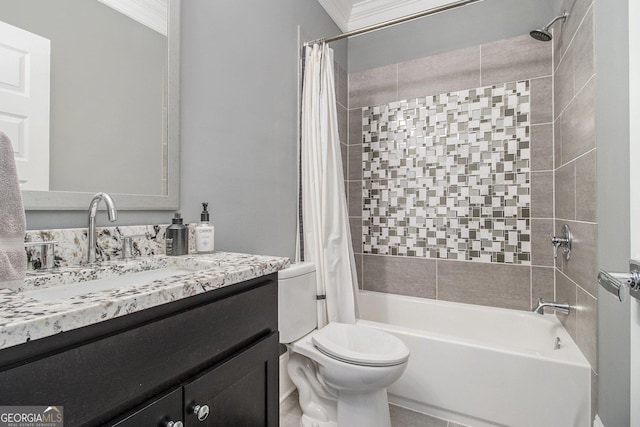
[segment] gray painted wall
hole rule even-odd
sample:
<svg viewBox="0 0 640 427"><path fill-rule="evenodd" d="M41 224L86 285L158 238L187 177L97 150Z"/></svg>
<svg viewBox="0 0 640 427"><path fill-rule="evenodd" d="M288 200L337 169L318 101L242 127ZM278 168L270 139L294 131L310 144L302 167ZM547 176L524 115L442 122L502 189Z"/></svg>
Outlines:
<svg viewBox="0 0 640 427"><path fill-rule="evenodd" d="M182 20L182 111L181 205L186 221L198 220L202 201L208 201L216 231L216 249L288 256L293 257L295 250L296 211L297 105L297 26L301 25L305 32L314 37L338 33L338 29L316 0L281 0L274 2L251 0L228 2L213 2L206 0L183 1ZM346 64L346 51L337 52L338 62Z"/></svg>
<svg viewBox="0 0 640 427"><path fill-rule="evenodd" d="M628 271L628 262L630 254L629 181L629 87L628 0L613 0L605 2L595 1L595 43L597 76L596 85L596 100L598 155L598 248L599 268L611 271ZM611 296L603 295L599 300L599 414L605 426L628 426L630 422L629 380L630 372L630 353L629 306L612 301Z"/></svg>
<svg viewBox="0 0 640 427"><path fill-rule="evenodd" d="M86 210L81 211L26 211L27 230L53 229L62 228L77 228L88 227L88 214ZM101 204L97 219L97 226L104 226L140 225L151 224L170 224L174 213L170 211L125 211L119 210L117 222L111 223L108 221L106 211L104 211L104 205ZM89 206L90 198L87 201L87 209Z"/></svg>
<svg viewBox="0 0 640 427"><path fill-rule="evenodd" d="M360 36L349 39L349 57L348 72L355 72L410 60L456 49L508 38L525 33L547 24L560 9L560 0L485 0L478 3Z"/></svg>
<svg viewBox="0 0 640 427"><path fill-rule="evenodd" d="M163 87L166 76L167 48L166 37L95 0L20 0L0 0L0 16L2 21L42 36L51 40L50 165L50 188L59 191L101 191L136 194L163 194L162 180L163 176L161 143L163 136Z"/></svg>

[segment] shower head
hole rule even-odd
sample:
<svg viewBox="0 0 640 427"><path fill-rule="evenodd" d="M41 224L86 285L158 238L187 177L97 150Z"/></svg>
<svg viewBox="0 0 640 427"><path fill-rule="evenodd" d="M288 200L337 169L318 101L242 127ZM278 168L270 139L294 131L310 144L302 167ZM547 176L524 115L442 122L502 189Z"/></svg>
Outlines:
<svg viewBox="0 0 640 427"><path fill-rule="evenodd" d="M552 40L552 35L549 31L544 28L540 28L542 29L537 29L530 31L530 34L534 39L545 42Z"/></svg>
<svg viewBox="0 0 640 427"><path fill-rule="evenodd" d="M565 21L569 15L566 11L563 14L556 17L544 27L532 30L530 33L531 37L537 40L546 42L551 41L553 37L549 29L556 21L561 20Z"/></svg>

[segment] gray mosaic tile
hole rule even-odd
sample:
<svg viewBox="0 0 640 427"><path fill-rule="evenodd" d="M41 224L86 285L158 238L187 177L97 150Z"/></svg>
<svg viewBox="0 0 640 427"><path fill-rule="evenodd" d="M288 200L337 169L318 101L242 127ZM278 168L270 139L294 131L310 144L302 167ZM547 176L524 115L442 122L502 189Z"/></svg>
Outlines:
<svg viewBox="0 0 640 427"><path fill-rule="evenodd" d="M531 103L530 82L526 80L411 99L363 108L362 140L363 200L363 253L519 264L530 264L531 253L530 112Z"/></svg>

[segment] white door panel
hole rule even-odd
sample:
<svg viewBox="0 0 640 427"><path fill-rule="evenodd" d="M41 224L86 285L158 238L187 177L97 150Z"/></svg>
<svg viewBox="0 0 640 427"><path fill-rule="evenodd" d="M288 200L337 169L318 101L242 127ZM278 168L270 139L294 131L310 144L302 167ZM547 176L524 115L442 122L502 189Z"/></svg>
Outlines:
<svg viewBox="0 0 640 427"><path fill-rule="evenodd" d="M0 21L0 130L6 133L12 141L21 188L27 190L49 190L49 111L50 89L50 40Z"/></svg>

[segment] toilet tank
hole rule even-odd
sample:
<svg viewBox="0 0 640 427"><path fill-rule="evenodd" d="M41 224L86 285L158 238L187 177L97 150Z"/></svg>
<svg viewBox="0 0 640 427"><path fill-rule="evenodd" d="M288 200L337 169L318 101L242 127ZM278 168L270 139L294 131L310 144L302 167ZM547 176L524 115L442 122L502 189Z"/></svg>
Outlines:
<svg viewBox="0 0 640 427"><path fill-rule="evenodd" d="M281 343L290 343L295 341L315 329L317 324L316 280L315 265L309 262L294 264L287 268L278 272L278 320Z"/></svg>

